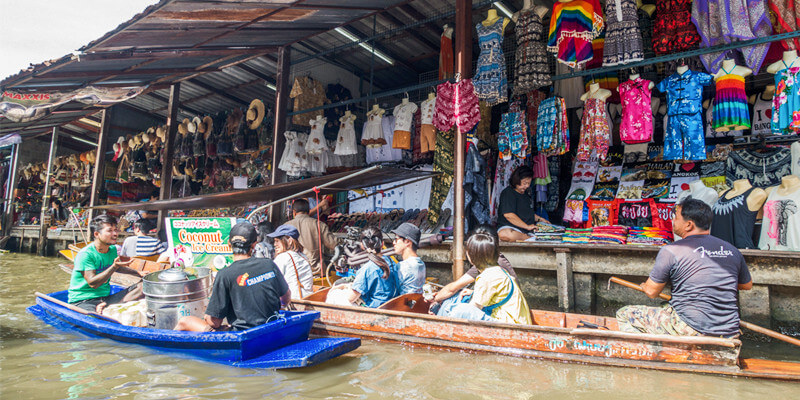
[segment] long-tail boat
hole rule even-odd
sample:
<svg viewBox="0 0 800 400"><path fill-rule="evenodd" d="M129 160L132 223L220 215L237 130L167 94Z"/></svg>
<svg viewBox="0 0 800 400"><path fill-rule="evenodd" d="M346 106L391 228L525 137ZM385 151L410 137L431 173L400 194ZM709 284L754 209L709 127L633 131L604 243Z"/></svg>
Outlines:
<svg viewBox="0 0 800 400"><path fill-rule="evenodd" d="M314 323L312 334L335 336L354 336L432 348L501 354L513 356L601 365L702 373L783 380L800 381L800 363L747 358L739 358L742 342L737 339L641 334L619 332L616 318L535 310L531 310L534 325L524 325L456 319L427 314L430 305L420 294L407 294L391 300L379 308L333 305L324 302L329 289L323 289L301 300L293 300L299 309L319 311L322 316Z"/></svg>

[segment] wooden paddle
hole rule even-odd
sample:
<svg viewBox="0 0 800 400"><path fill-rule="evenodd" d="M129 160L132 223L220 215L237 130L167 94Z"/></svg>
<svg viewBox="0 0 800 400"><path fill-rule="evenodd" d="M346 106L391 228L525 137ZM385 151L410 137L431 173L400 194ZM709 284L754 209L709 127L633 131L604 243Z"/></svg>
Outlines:
<svg viewBox="0 0 800 400"><path fill-rule="evenodd" d="M68 303L59 300L47 295L43 294L39 292L35 292L35 295L46 300L62 306L78 313L100 319L106 321L118 324L122 324L118 320L93 312L88 311Z"/></svg>
<svg viewBox="0 0 800 400"><path fill-rule="evenodd" d="M754 324L741 320L740 321L740 326L742 327L765 335L800 347L800 340L780 333ZM609 282L613 282L626 287L643 292L644 292L640 285L612 276L609 280ZM670 300L671 296L663 293L659 293L659 298L666 300Z"/></svg>

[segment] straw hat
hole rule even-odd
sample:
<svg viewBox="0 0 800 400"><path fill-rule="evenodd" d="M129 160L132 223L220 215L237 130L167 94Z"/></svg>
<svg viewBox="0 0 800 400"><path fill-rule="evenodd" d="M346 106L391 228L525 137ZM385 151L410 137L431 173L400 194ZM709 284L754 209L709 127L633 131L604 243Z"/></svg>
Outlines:
<svg viewBox="0 0 800 400"><path fill-rule="evenodd" d="M250 129L253 130L257 129L260 125L265 115L265 107L263 102L259 99L254 99L250 104L246 114L246 119Z"/></svg>
<svg viewBox="0 0 800 400"><path fill-rule="evenodd" d="M90 151L89 153L88 151L87 157L88 163L93 164L95 163L96 159L96 154L94 151Z"/></svg>
<svg viewBox="0 0 800 400"><path fill-rule="evenodd" d="M84 152L86 153L81 153L79 157L79 160L84 163L88 163L88 153L90 152Z"/></svg>
<svg viewBox="0 0 800 400"><path fill-rule="evenodd" d="M156 136L162 140L163 141L165 141L166 135L166 130L164 126L160 126L156 128Z"/></svg>
<svg viewBox="0 0 800 400"><path fill-rule="evenodd" d="M198 132L199 132L203 134L207 137L211 133L213 126L213 119L209 116L208 115L203 118L201 123L198 126Z"/></svg>
<svg viewBox="0 0 800 400"><path fill-rule="evenodd" d="M188 127L191 122L188 118L184 118L182 122L177 126L178 131L181 135L185 135L189 133L189 129Z"/></svg>
<svg viewBox="0 0 800 400"><path fill-rule="evenodd" d="M191 125L189 125L189 132L192 133L196 133L199 131L201 124L202 126L202 121L200 117L198 116L194 116L191 121ZM199 132L202 133L204 132Z"/></svg>

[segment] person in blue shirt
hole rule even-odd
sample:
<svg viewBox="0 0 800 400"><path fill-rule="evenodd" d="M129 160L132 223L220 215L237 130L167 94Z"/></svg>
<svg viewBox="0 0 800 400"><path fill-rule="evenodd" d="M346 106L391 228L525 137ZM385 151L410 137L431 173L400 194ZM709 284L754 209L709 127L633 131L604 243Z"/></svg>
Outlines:
<svg viewBox="0 0 800 400"><path fill-rule="evenodd" d="M421 233L418 227L410 223L404 223L391 232L396 235L393 241L393 246L396 254L400 256L402 260L398 265L398 279L400 283L400 294L417 293L421 294L426 280L426 267L424 263L417 254Z"/></svg>
<svg viewBox="0 0 800 400"><path fill-rule="evenodd" d="M362 249L367 253L369 261L358 270L347 294L347 299L352 303L356 303L360 300L368 307L376 308L398 295L400 286L398 280L397 265L389 258L381 255L383 240L382 232L378 228L371 226L362 231L360 242Z"/></svg>

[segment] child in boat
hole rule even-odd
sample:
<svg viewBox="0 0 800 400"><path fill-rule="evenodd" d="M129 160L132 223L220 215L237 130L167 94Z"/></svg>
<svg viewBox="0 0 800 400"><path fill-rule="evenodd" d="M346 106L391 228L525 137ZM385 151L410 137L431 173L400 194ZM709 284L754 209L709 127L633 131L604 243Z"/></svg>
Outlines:
<svg viewBox="0 0 800 400"><path fill-rule="evenodd" d="M422 293L426 277L426 268L424 263L416 252L418 247L421 234L419 228L410 223L403 223L391 232L396 235L393 241L394 252L403 259L398 266L398 274L400 285L400 294L417 293Z"/></svg>
<svg viewBox="0 0 800 400"><path fill-rule="evenodd" d="M293 226L286 224L280 226L273 232L266 236L274 239L274 250L276 255L273 260L280 270L291 290L293 299L300 299L313 293L313 278L312 269L308 260L302 252L303 248L298 241L299 235L299 231Z"/></svg>
<svg viewBox="0 0 800 400"><path fill-rule="evenodd" d="M466 240L466 253L468 261L476 267L480 272L475 281L475 288L467 301L466 296L461 296L462 301L450 310L449 317L520 324L532 324L530 310L518 284L514 278L498 265L499 252L497 239L492 235L484 233L474 233Z"/></svg>
<svg viewBox="0 0 800 400"><path fill-rule="evenodd" d="M371 226L362 231L360 242L361 247L367 254L369 261L360 268L351 284L333 288L330 291L326 302L334 304L355 305L362 303L368 307L377 308L399 294L399 282L397 272L397 265L389 258L381 255L383 240L382 233L378 228Z"/></svg>

